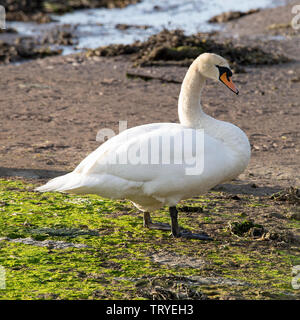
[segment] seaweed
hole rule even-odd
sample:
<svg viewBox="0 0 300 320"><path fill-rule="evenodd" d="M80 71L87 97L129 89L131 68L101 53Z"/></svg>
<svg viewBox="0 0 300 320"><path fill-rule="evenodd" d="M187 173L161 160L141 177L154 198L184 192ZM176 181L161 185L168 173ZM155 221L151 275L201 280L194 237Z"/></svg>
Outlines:
<svg viewBox="0 0 300 320"><path fill-rule="evenodd" d="M6 42L0 42L0 63L7 63L20 61L24 59L31 59L44 58L50 56L57 55L61 54L62 50L60 49L54 49L47 46L37 46L33 39L18 38L14 44Z"/></svg>
<svg viewBox="0 0 300 320"><path fill-rule="evenodd" d="M6 21L34 21L38 23L47 23L53 21L53 20L49 14L64 14L71 11L80 9L95 8L105 7L106 8L123 8L130 4L138 3L141 0L68 0L64 1L54 0L19 0L21 1L13 0L4 0L0 2L6 9Z"/></svg>
<svg viewBox="0 0 300 320"><path fill-rule="evenodd" d="M271 199L278 201L285 201L296 204L300 204L300 191L298 188L291 186L291 187L273 194L272 196L271 194Z"/></svg>
<svg viewBox="0 0 300 320"><path fill-rule="evenodd" d="M86 52L86 57L97 56L109 56L132 55L131 59L134 66L142 66L163 65L167 62L172 62L175 64L183 66L189 66L192 61L202 53L207 52L213 52L220 55L229 60L232 64L233 69L237 72L244 72L243 66L254 65L269 65L282 63L290 61L290 59L280 54L267 52L257 46L253 47L238 45L229 40L219 42L212 37L211 34L203 33L198 33L187 37L182 30L164 30L159 33L151 36L144 42L137 41L130 45L115 44L92 49Z"/></svg>
<svg viewBox="0 0 300 320"><path fill-rule="evenodd" d="M254 237L262 236L264 232L264 230L263 226L259 224L255 224L254 222L249 220L244 220L246 221L238 222L233 222L229 223L229 229L231 233L236 235L240 237L247 235Z"/></svg>

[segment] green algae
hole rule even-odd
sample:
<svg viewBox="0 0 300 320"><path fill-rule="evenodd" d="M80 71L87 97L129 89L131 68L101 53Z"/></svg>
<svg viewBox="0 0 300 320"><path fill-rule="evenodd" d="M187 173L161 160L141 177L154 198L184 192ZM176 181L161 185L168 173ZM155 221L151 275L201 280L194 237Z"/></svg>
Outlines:
<svg viewBox="0 0 300 320"><path fill-rule="evenodd" d="M240 215L240 210L231 210L231 215L227 207L232 206L232 200L224 199L221 193L216 192L183 202L179 205L181 209L179 213L180 223L183 227L196 231L205 226L213 231L216 239L210 242L180 239L174 239L165 231L143 229L142 215L127 201L114 201L93 195L79 196L57 193L38 193L33 191L36 185L16 180L0 180L0 266L4 267L6 272L6 289L0 289L0 299L195 299L225 299L229 298L258 299L295 299L300 297L299 292L291 287L292 267L300 264L297 244L284 248L278 247L276 243L265 241L257 242L250 237L237 239L224 230L228 222L239 218L241 223L246 219ZM152 213L153 221L169 222L167 207ZM59 248L56 244L60 242L83 246ZM258 206L248 210L263 210L269 208ZM28 244L27 239L33 239L36 245ZM258 202L258 198L250 199L244 201ZM225 211L224 216L218 212Z"/></svg>

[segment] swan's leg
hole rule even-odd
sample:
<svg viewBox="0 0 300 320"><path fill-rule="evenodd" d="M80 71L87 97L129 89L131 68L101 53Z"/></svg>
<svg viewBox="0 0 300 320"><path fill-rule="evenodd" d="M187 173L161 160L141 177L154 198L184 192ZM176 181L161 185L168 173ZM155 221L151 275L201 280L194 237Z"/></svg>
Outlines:
<svg viewBox="0 0 300 320"><path fill-rule="evenodd" d="M171 231L173 236L176 237L180 237L181 233L179 229L178 222L178 212L175 206L171 207L169 207L169 211L171 219Z"/></svg>
<svg viewBox="0 0 300 320"><path fill-rule="evenodd" d="M163 223L153 223L151 220L150 213L148 212L144 212L144 227L146 227L150 229L167 230L171 230L171 226L169 224Z"/></svg>
<svg viewBox="0 0 300 320"><path fill-rule="evenodd" d="M193 233L185 229L180 228L178 224L178 212L175 206L169 208L170 215L171 219L171 231L173 236L177 238L180 237L186 238L189 239L207 240L211 240L213 239L204 234L199 234Z"/></svg>

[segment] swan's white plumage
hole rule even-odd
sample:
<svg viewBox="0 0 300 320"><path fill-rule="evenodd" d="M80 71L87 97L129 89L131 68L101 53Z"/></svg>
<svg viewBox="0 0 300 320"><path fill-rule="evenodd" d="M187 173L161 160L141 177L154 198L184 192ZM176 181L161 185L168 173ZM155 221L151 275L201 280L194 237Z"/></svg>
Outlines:
<svg viewBox="0 0 300 320"><path fill-rule="evenodd" d="M193 84L198 81L199 85L203 85L204 76L195 70L197 66L202 63L200 58L200 62L196 60L190 68L183 83L179 105L179 113L182 124L166 123L147 124L126 130L110 139L89 155L78 165L74 171L66 175L50 180L46 185L39 187L37 191L58 191L82 194L91 193L114 199L126 198L132 200L141 210L153 210L165 205L174 206L181 200L204 193L219 183L236 178L246 167L250 158L250 146L247 138L242 130L230 123L217 120L207 115L203 112L199 102L200 96L200 88L194 88ZM141 150L148 150L150 155L160 158L159 164L133 164L131 160L126 164L118 164L121 159L126 159L131 150L135 151L157 137L180 137L187 128L195 133L199 128L204 130L204 159L204 169L201 175L187 175L185 170L189 159L185 159L182 164L161 164L162 148L153 150L146 148ZM196 145L195 139L185 144L184 150L195 150ZM174 148L174 144L170 144L171 150L170 154L174 156L182 153L182 149ZM225 63L223 58L211 54L212 59L218 60L218 64ZM155 152L160 154L150 154ZM188 152L184 155L192 153Z"/></svg>

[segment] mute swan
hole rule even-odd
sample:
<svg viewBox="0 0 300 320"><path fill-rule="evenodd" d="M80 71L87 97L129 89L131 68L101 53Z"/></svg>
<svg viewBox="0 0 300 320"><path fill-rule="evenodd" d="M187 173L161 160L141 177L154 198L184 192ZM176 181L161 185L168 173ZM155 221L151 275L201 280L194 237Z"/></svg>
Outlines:
<svg viewBox="0 0 300 320"><path fill-rule="evenodd" d="M82 161L73 172L51 180L46 184L36 189L41 192L52 191L68 192L79 194L95 194L114 199L126 198L132 201L136 207L144 212L144 226L151 228L170 229L174 237L180 237L204 240L211 239L206 235L193 233L182 229L178 226L176 205L180 200L203 194L213 187L219 184L234 178L244 171L250 159L250 147L248 139L244 132L233 124L215 119L205 113L202 109L200 102L201 90L207 78L220 81L238 95L238 91L231 79L232 73L226 60L218 55L210 53L203 53L190 66L183 81L179 97L178 109L180 124L172 123L158 123L142 125L128 129L115 136L104 143ZM169 206L171 225L152 223L149 212L165 205ZM201 158L198 171L188 171L193 163ZM165 153L170 155L170 161L165 161Z"/></svg>

